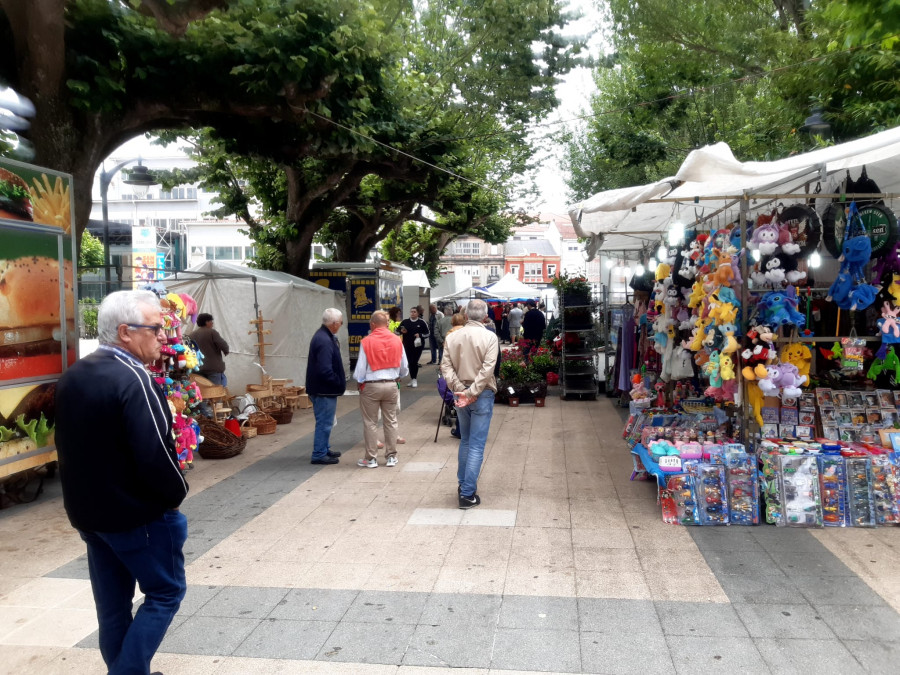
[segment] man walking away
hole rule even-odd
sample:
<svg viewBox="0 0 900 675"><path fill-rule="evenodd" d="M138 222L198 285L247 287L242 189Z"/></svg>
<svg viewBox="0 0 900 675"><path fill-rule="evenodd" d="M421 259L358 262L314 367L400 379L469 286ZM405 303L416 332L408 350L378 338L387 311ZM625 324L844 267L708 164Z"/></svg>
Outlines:
<svg viewBox="0 0 900 675"><path fill-rule="evenodd" d="M338 464L341 453L330 449L330 435L333 427L337 405L337 397L343 395L346 389L346 378L341 357L340 348L336 335L343 323L343 316L340 310L328 307L323 314L322 325L312 337L308 357L306 377L306 389L313 406L315 422L314 445L311 464Z"/></svg>
<svg viewBox="0 0 900 675"><path fill-rule="evenodd" d="M223 356L229 354L229 346L214 327L214 320L211 314L203 313L197 317L197 327L189 336L196 344L203 355L203 363L198 373L216 385L227 386L227 378L224 373L225 365Z"/></svg>
<svg viewBox="0 0 900 675"><path fill-rule="evenodd" d="M436 304L432 303L429 307L429 333L430 331L429 339L431 358L427 365L434 365L438 363L438 350L439 346L438 339L437 326L444 315L438 308Z"/></svg>
<svg viewBox="0 0 900 675"><path fill-rule="evenodd" d="M524 313L519 302L510 311L508 317L509 326L512 344L516 346L521 336L521 330L523 317Z"/></svg>
<svg viewBox="0 0 900 675"><path fill-rule="evenodd" d="M487 315L487 306L483 300L469 300L467 308L467 324L449 334L445 342L445 357L441 364L441 373L456 396L460 441L458 456L458 500L460 509L467 509L482 503L476 491L493 410L494 399L497 388L494 371L499 351L497 335L485 328L482 322Z"/></svg>
<svg viewBox="0 0 900 675"><path fill-rule="evenodd" d="M99 625L99 648L110 675L149 673L150 664L186 592L183 546L187 537L187 520L177 509L189 491L179 467L172 434L172 420L166 398L143 366L159 359L161 345L166 342L158 297L150 291L118 291L104 298L98 313L99 349L69 368L57 384L55 433L65 511L86 544L88 565ZM145 596L142 604L132 618L132 604L136 582Z"/></svg>
<svg viewBox="0 0 900 675"><path fill-rule="evenodd" d="M366 457L357 461L360 467L377 468L377 419L380 410L383 421L386 466L391 467L398 463L396 446L398 430L397 416L399 399L398 379L408 374L408 362L401 340L388 330L389 317L385 311L379 310L372 313L370 321L371 334L362 339L354 377L359 384L360 406L364 424L364 437L366 448Z"/></svg>
<svg viewBox="0 0 900 675"><path fill-rule="evenodd" d="M525 343L525 349L529 352L539 346L543 336L546 326L546 319L543 313L536 307L536 303L530 299L526 304L528 310L524 315L522 324L523 332L522 336Z"/></svg>

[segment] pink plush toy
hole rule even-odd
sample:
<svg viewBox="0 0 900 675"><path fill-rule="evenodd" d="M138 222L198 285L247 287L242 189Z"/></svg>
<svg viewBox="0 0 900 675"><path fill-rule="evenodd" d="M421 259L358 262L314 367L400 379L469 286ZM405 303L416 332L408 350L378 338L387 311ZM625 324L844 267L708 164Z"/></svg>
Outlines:
<svg viewBox="0 0 900 675"><path fill-rule="evenodd" d="M196 324L197 317L199 312L196 301L188 294L180 294L180 297L184 305L186 315L193 324Z"/></svg>
<svg viewBox="0 0 900 675"><path fill-rule="evenodd" d="M781 234L777 225L771 222L757 226L754 230L750 240L750 247L759 250L762 255L771 255L778 247Z"/></svg>

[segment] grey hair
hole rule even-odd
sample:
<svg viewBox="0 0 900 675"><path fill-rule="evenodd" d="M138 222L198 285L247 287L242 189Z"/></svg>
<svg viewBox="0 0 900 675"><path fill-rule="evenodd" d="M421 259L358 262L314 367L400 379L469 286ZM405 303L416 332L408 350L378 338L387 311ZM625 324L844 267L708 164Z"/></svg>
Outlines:
<svg viewBox="0 0 900 675"><path fill-rule="evenodd" d="M329 308L324 311L322 318L322 325L327 326L342 320L343 316L342 312L338 309L334 308Z"/></svg>
<svg viewBox="0 0 900 675"><path fill-rule="evenodd" d="M100 343L107 344L119 344L118 327L122 324L141 324L145 320L141 308L145 306L160 309L159 297L152 291L139 290L114 292L105 297L98 310L98 335Z"/></svg>
<svg viewBox="0 0 900 675"><path fill-rule="evenodd" d="M487 305L483 300L477 299L471 299L466 306L466 317L471 321L482 322L487 314Z"/></svg>

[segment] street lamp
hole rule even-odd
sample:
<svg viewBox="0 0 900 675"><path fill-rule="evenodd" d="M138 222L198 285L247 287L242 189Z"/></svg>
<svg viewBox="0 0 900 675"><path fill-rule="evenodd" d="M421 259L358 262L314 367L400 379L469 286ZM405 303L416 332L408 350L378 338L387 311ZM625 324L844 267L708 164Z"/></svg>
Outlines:
<svg viewBox="0 0 900 675"><path fill-rule="evenodd" d="M150 186L158 184L150 171L142 165L142 159L138 159L129 159L121 162L108 171L103 168L100 174L100 186L104 241L105 290L108 295L111 281L110 267L111 263L110 250L110 239L107 195L109 186L113 177L125 166L137 160L138 166L133 169L127 178L122 182L133 186L135 194L139 197L144 197Z"/></svg>
<svg viewBox="0 0 900 675"><path fill-rule="evenodd" d="M823 106L815 105L810 110L811 114L807 117L801 130L806 131L813 137L827 137L831 129L830 125L824 117L823 112Z"/></svg>

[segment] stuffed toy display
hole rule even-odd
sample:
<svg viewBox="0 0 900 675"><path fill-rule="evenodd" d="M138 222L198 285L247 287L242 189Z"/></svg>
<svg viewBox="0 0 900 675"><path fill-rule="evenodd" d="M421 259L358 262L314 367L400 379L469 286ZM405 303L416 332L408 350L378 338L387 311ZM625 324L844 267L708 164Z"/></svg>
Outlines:
<svg viewBox="0 0 900 675"><path fill-rule="evenodd" d="M783 291L774 291L764 294L758 304L758 308L761 321L768 325L777 326L795 325L802 328L806 321L805 316L798 311L799 300L793 287L789 287Z"/></svg>

